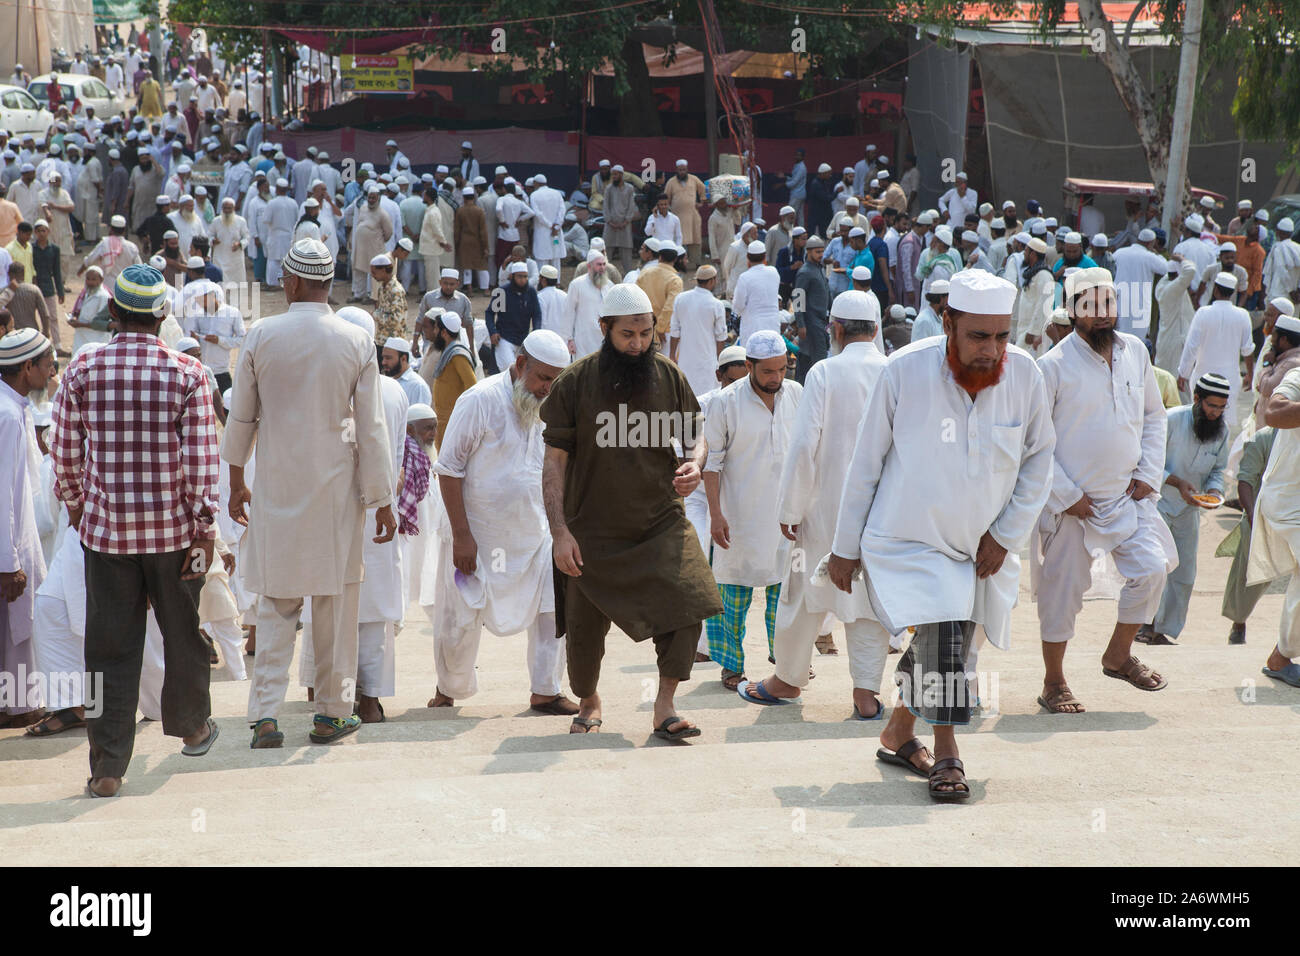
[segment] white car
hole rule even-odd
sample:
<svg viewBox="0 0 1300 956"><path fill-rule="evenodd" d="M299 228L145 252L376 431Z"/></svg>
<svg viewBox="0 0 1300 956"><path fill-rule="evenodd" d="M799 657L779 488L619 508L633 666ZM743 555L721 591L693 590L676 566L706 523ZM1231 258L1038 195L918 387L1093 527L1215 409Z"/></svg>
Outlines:
<svg viewBox="0 0 1300 956"><path fill-rule="evenodd" d="M101 80L93 76L62 73L58 75L63 104L68 106L73 116L85 117L85 107L92 106L100 120L106 120L124 109L125 100L114 95ZM49 73L31 79L27 91L44 106L48 108L47 91L51 78Z"/></svg>
<svg viewBox="0 0 1300 956"><path fill-rule="evenodd" d="M14 135L30 133L38 138L43 138L54 120L52 114L46 109L30 94L21 87L0 84L0 125Z"/></svg>

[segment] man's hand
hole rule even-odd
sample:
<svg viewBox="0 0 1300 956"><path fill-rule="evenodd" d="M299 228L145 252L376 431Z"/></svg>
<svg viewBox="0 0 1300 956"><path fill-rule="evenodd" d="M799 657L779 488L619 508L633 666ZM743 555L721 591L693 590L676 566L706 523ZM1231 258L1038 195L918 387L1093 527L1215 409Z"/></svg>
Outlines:
<svg viewBox="0 0 1300 956"><path fill-rule="evenodd" d="M471 533L467 531L462 535L453 533L453 566L467 576L475 573L477 566L477 544Z"/></svg>
<svg viewBox="0 0 1300 956"><path fill-rule="evenodd" d="M490 336L490 343L493 348L495 348L499 345L500 339L500 334L495 333Z"/></svg>
<svg viewBox="0 0 1300 956"><path fill-rule="evenodd" d="M67 507L69 518L69 524L74 529L79 529L79 525L83 514L84 505L68 505Z"/></svg>
<svg viewBox="0 0 1300 956"><path fill-rule="evenodd" d="M1187 391L1187 377L1179 376L1177 380L1177 386L1180 391Z"/></svg>
<svg viewBox="0 0 1300 956"><path fill-rule="evenodd" d="M391 507L387 505L376 510L376 535L372 540L376 543L385 543L392 540L397 531L398 526Z"/></svg>
<svg viewBox="0 0 1300 956"><path fill-rule="evenodd" d="M1026 334L1024 340L1026 344L1032 348L1036 348L1042 343L1042 337L1038 335Z"/></svg>
<svg viewBox="0 0 1300 956"><path fill-rule="evenodd" d="M851 593L853 576L861 562L857 559L845 558L831 553L828 564L828 572L832 582L839 589L847 593Z"/></svg>
<svg viewBox="0 0 1300 956"><path fill-rule="evenodd" d="M251 501L251 492L245 483L241 483L237 486L232 486L229 497L228 506L232 520L242 526L247 527L248 519L246 507Z"/></svg>
<svg viewBox="0 0 1300 956"><path fill-rule="evenodd" d="M562 573L571 576L581 576L581 569L583 562L578 544L567 528L555 535L553 542L553 559L556 566Z"/></svg>
<svg viewBox="0 0 1300 956"><path fill-rule="evenodd" d="M800 525L788 525L783 523L779 526L784 537L791 541L796 541Z"/></svg>
<svg viewBox="0 0 1300 956"><path fill-rule="evenodd" d="M977 551L976 560L976 568L978 577L982 579L997 573L1001 568L1007 554L1007 549L1001 546L987 530L981 538Z"/></svg>
<svg viewBox="0 0 1300 956"><path fill-rule="evenodd" d="M1179 478L1175 486L1179 491L1182 498L1189 505L1200 507L1200 504L1192 497L1199 492L1189 482L1184 479Z"/></svg>
<svg viewBox="0 0 1300 956"><path fill-rule="evenodd" d="M1082 520L1091 517L1095 514L1091 498L1085 492L1077 502L1065 511L1065 514L1073 516Z"/></svg>
<svg viewBox="0 0 1300 956"><path fill-rule="evenodd" d="M1144 499L1155 492L1155 489L1145 482L1139 479L1133 478L1130 483L1127 490L1127 494L1135 501L1140 501Z"/></svg>
<svg viewBox="0 0 1300 956"><path fill-rule="evenodd" d="M0 573L0 595L8 604L15 601L24 593L27 583L27 578L25 573L21 568L13 572Z"/></svg>
<svg viewBox="0 0 1300 956"><path fill-rule="evenodd" d="M204 341L213 344L219 344L219 337L214 334L208 334L204 336Z"/></svg>
<svg viewBox="0 0 1300 956"><path fill-rule="evenodd" d="M710 519L712 541L723 549L729 549L730 545L729 524L721 512L717 511L711 514Z"/></svg>
<svg viewBox="0 0 1300 956"><path fill-rule="evenodd" d="M214 552L214 538L194 540L188 552L181 580L188 580L203 579L206 575L211 566Z"/></svg>
<svg viewBox="0 0 1300 956"><path fill-rule="evenodd" d="M678 495L685 497L691 494L699 485L702 477L698 464L694 460L683 463L676 471L673 481L673 488Z"/></svg>

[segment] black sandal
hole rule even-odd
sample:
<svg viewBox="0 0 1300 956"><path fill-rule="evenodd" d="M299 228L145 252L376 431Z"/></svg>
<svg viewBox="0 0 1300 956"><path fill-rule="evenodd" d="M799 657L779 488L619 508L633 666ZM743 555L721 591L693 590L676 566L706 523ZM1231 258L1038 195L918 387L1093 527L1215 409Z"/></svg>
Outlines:
<svg viewBox="0 0 1300 956"><path fill-rule="evenodd" d="M918 751L925 751L933 760L933 754L918 738L914 737L894 751L890 751L883 747L878 749L876 755L877 759L883 762L903 767L913 773L924 778L929 778L931 772L916 766L909 758Z"/></svg>
<svg viewBox="0 0 1300 956"><path fill-rule="evenodd" d="M78 715L75 708L66 708L55 712L48 714L37 723L30 726L26 729L26 734L35 737L46 737L56 735L68 730L87 727L84 716ZM56 719L62 724L58 730L50 730L48 726L52 719Z"/></svg>
<svg viewBox="0 0 1300 956"><path fill-rule="evenodd" d="M602 720L599 718L585 718L578 716L572 718L570 733L582 733L584 734L592 732L602 725ZM581 727L582 731L575 731L573 727Z"/></svg>
<svg viewBox="0 0 1300 956"><path fill-rule="evenodd" d="M937 760L929 775L929 792L932 799L943 802L969 799L970 789L966 782L962 761L954 756ZM943 783L963 789L941 790L936 788Z"/></svg>
<svg viewBox="0 0 1300 956"><path fill-rule="evenodd" d="M672 741L677 741L700 736L703 732L697 727L686 727L676 731L669 731L668 728L675 723L685 723L684 719L676 715L672 715L664 720L653 732L656 738Z"/></svg>

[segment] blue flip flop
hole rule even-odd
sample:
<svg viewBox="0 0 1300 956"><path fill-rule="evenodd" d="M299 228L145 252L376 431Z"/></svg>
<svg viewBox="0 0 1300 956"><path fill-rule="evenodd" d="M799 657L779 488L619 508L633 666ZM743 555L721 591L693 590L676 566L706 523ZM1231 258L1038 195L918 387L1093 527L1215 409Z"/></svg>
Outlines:
<svg viewBox="0 0 1300 956"><path fill-rule="evenodd" d="M1300 666L1292 661L1280 670L1272 670L1265 666L1261 672L1270 678L1281 681L1295 687L1300 687Z"/></svg>
<svg viewBox="0 0 1300 956"><path fill-rule="evenodd" d="M874 721L883 719L883 703L878 701L878 707L876 712L873 716L867 717L862 715L856 704L854 705L852 719L860 721Z"/></svg>
<svg viewBox="0 0 1300 956"><path fill-rule="evenodd" d="M741 681L736 688L738 695L748 702L761 705L785 705L791 703L791 700L777 697L766 691L762 681L755 682L751 681Z"/></svg>

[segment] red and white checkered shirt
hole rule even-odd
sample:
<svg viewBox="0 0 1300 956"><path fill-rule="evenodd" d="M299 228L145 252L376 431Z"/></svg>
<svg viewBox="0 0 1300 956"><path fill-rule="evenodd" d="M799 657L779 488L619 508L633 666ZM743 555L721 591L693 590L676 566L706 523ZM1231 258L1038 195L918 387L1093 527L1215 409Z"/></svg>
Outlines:
<svg viewBox="0 0 1300 956"><path fill-rule="evenodd" d="M111 554L149 554L188 549L196 539L214 538L218 498L218 453L214 411L204 368L196 358L169 350L158 337L144 333L119 333L108 345L82 353L70 363L55 396L50 446L58 497L71 507L83 506L79 538L88 549Z"/></svg>

